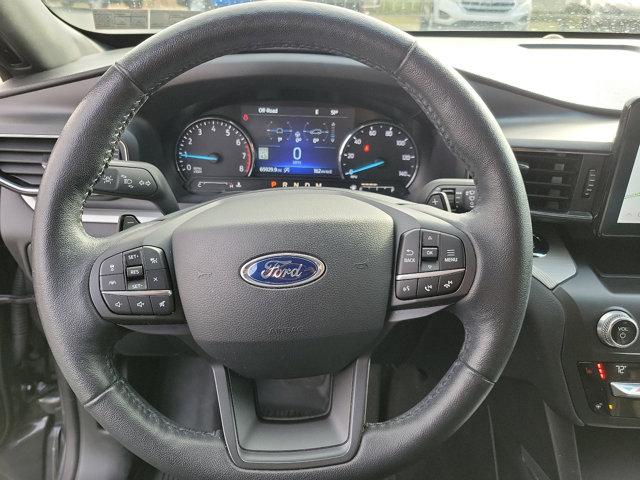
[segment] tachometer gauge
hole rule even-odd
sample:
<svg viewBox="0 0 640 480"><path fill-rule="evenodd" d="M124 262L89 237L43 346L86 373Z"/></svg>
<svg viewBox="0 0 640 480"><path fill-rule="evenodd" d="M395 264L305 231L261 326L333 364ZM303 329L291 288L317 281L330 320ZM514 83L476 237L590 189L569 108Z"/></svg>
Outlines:
<svg viewBox="0 0 640 480"><path fill-rule="evenodd" d="M386 122L374 122L362 126L349 135L343 144L339 154L341 171L344 178L369 183L369 182L384 185L395 185L408 186L415 176L417 169L417 152L415 144L409 134L399 126Z"/></svg>
<svg viewBox="0 0 640 480"><path fill-rule="evenodd" d="M215 177L242 177L250 174L253 166L254 149L251 141L246 133L242 129L232 122L221 118L203 118L192 123L183 132L178 140L176 158L177 168L186 182L196 178Z"/></svg>

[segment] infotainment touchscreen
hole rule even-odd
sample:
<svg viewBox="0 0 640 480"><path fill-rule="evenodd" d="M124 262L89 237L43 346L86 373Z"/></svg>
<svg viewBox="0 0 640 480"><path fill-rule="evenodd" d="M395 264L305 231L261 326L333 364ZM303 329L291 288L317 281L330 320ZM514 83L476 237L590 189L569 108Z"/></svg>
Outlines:
<svg viewBox="0 0 640 480"><path fill-rule="evenodd" d="M610 186L601 219L599 233L604 236L640 236L640 97L627 103L622 113L616 139L614 143L611 163L616 167Z"/></svg>
<svg viewBox="0 0 640 480"><path fill-rule="evenodd" d="M620 223L633 223L640 224L640 148L638 148L631 173L623 198L617 222Z"/></svg>

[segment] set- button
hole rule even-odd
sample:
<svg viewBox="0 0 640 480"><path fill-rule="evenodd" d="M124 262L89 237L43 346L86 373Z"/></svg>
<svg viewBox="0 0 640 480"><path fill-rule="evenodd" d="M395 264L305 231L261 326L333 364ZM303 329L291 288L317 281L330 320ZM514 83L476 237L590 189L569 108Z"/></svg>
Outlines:
<svg viewBox="0 0 640 480"><path fill-rule="evenodd" d="M117 254L103 261L100 267L100 290L104 300L110 311L117 314L128 315L167 315L173 313L174 307L173 292L164 252L157 247L146 246Z"/></svg>

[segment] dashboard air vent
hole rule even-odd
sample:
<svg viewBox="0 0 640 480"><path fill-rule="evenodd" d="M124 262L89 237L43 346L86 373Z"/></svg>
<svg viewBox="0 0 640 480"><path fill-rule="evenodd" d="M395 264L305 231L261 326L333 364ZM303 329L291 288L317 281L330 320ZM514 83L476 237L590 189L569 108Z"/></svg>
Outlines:
<svg viewBox="0 0 640 480"><path fill-rule="evenodd" d="M516 151L515 153L524 181L531 210L555 212L567 212L570 207L580 170L583 156L577 153L538 151Z"/></svg>
<svg viewBox="0 0 640 480"><path fill-rule="evenodd" d="M36 195L45 169L48 163L49 157L57 139L55 136L0 136L0 185L22 194ZM113 158L121 160L128 160L126 145L121 140Z"/></svg>
<svg viewBox="0 0 640 480"><path fill-rule="evenodd" d="M0 137L0 175L4 178L15 181L19 184L25 184L31 186L37 186L39 185L50 154L57 138L43 137Z"/></svg>

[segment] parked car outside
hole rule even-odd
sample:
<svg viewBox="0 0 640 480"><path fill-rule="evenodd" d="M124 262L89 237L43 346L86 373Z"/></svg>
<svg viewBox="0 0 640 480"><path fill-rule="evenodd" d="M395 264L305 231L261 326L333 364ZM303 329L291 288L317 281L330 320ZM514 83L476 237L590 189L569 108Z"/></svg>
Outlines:
<svg viewBox="0 0 640 480"><path fill-rule="evenodd" d="M421 29L428 30L442 28L448 28L453 26L462 27L466 29L486 29L489 24L505 30L523 30L527 29L532 13L532 0L427 0L424 5Z"/></svg>

